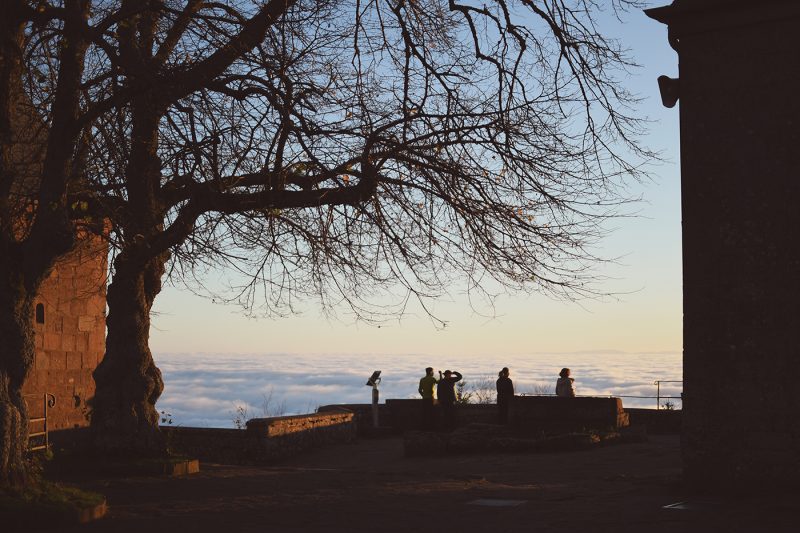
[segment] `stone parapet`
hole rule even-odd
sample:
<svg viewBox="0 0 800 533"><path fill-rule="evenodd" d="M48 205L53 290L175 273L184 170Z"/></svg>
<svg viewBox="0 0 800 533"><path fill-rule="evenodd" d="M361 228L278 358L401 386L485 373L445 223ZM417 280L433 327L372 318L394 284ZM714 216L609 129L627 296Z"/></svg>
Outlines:
<svg viewBox="0 0 800 533"><path fill-rule="evenodd" d="M386 404L392 426L401 431L406 431L412 429L422 429L422 399L387 399ZM462 425L468 423L497 423L497 406L492 404L457 404L455 409L456 425ZM437 415L439 408L438 403L436 407Z"/></svg>
<svg viewBox="0 0 800 533"><path fill-rule="evenodd" d="M510 408L509 425L517 430L525 432L545 432L578 431L587 429L604 430L616 430L630 425L629 416L623 408L621 398L591 397L561 398L550 396L515 396ZM379 417L382 425L389 426L398 432L421 429L422 419L422 401L418 399L387 399L385 403L380 405ZM457 404L456 409L456 423L460 426L468 424L496 424L498 420L498 407L494 404ZM320 411L333 410L339 408L345 408L357 414L360 423L370 424L371 404L348 404L346 405L332 405L320 407ZM359 426L359 434L363 433L365 428Z"/></svg>
<svg viewBox="0 0 800 533"><path fill-rule="evenodd" d="M369 434L373 426L372 409L372 404L333 404L318 407L316 412L320 413L345 410L353 413L354 417L354 421L358 434L362 436ZM389 409L385 403L378 405L379 422L382 427L392 427Z"/></svg>
<svg viewBox="0 0 800 533"><path fill-rule="evenodd" d="M629 408L625 410L629 414L631 425L638 426L645 426L647 433L658 434L680 434L682 425L682 410L653 409L637 408Z"/></svg>
<svg viewBox="0 0 800 533"><path fill-rule="evenodd" d="M351 442L356 437L356 429L352 412L340 411L248 420L246 430L213 428L162 427L171 452L196 457L204 461L232 464L265 464L280 460L319 446Z"/></svg>
<svg viewBox="0 0 800 533"><path fill-rule="evenodd" d="M247 431L271 439L290 436L306 438L312 436L317 437L323 435L326 428L335 429L347 426L352 430L354 416L352 412L340 410L331 412L286 416L250 419L246 422Z"/></svg>
<svg viewBox="0 0 800 533"><path fill-rule="evenodd" d="M520 430L532 432L541 431L575 431L591 429L600 430L616 430L629 425L629 415L624 411L621 398L605 397L586 397L564 398L552 396L516 396L511 404L510 417L510 424Z"/></svg>

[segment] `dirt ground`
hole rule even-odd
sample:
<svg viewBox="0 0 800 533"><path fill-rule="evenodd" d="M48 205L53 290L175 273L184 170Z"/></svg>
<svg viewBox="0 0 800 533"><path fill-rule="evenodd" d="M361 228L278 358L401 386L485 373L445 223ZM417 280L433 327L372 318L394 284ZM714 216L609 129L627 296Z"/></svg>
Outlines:
<svg viewBox="0 0 800 533"><path fill-rule="evenodd" d="M680 479L679 439L675 436L651 436L647 443L613 445L589 451L539 454L464 455L441 458L404 458L401 439L375 439L314 451L277 465L256 467L202 464L201 473L181 478L144 477L84 480L79 485L107 495L110 513L99 522L60 531L98 532L176 533L300 532L407 532L416 531L567 532L797 531L800 508L797 497L735 499L720 497L690 499L681 509L664 509L666 505L687 501Z"/></svg>

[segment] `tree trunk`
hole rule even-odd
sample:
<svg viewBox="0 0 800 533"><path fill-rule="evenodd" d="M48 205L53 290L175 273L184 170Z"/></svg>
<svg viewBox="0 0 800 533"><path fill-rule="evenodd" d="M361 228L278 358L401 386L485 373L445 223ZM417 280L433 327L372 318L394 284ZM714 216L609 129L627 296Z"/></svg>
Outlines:
<svg viewBox="0 0 800 533"><path fill-rule="evenodd" d="M154 299L161 289L161 278L165 271L166 254L147 261L142 267L141 262L131 261L124 251L115 261L115 271L107 292L108 307L106 349L104 358L94 373L96 391L92 406L91 424L95 446L104 453L140 456L158 456L166 453L165 443L159 429L159 416L154 405L164 389L160 370L155 365L149 347L150 312Z"/></svg>
<svg viewBox="0 0 800 533"><path fill-rule="evenodd" d="M33 297L13 275L5 271L0 287L0 487L21 485L27 482L25 456L28 445L28 413L22 393L22 386L33 363L34 357Z"/></svg>

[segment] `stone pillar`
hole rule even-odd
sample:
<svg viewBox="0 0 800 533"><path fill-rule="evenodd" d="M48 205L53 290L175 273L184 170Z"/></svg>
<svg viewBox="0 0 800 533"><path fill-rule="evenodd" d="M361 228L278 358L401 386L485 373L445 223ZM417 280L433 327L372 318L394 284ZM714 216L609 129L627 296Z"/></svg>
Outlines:
<svg viewBox="0 0 800 533"><path fill-rule="evenodd" d="M781 0L677 0L670 6L648 10L647 15L669 25L669 41L679 54L680 76L678 85L681 131L684 311L684 404L683 453L685 476L689 487L751 487L759 490L800 480L800 179L800 50L796 38L800 22L800 2Z"/></svg>

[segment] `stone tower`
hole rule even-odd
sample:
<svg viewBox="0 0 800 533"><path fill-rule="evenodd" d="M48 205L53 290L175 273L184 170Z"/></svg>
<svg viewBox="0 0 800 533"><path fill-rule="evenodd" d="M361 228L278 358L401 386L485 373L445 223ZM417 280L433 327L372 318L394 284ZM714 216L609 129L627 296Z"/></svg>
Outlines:
<svg viewBox="0 0 800 533"><path fill-rule="evenodd" d="M800 232L800 51L796 36L800 23L800 2L783 0L676 0L669 6L648 10L647 15L669 26L669 42L679 55L679 80L660 80L665 104L670 105L679 95L680 111L683 241L684 322L684 418L683 449L685 476L689 486L759 488L797 482L800 471Z"/></svg>
<svg viewBox="0 0 800 533"><path fill-rule="evenodd" d="M75 249L57 262L51 273L41 286L35 303L34 319L35 345L34 363L22 387L30 418L41 418L44 413L44 394L55 396L55 404L48 412L48 431L72 429L88 425L88 402L94 395L95 386L92 374L104 354L108 242L102 237L91 233L83 224L76 222L78 244ZM12 84L11 90L17 95L12 115L14 137L13 160L18 174L9 195L20 216L19 232L24 232L36 200L46 140L46 126L19 84ZM33 422L30 427L32 434L43 431L42 422Z"/></svg>
<svg viewBox="0 0 800 533"><path fill-rule="evenodd" d="M31 418L42 417L44 393L52 394L57 399L54 407L48 410L48 430L55 431L88 426L88 401L93 397L95 388L92 373L103 356L105 347L105 295L108 246L101 237L82 237L76 249L57 263L51 275L44 281L36 301L34 329L36 347L34 365L23 387ZM31 431L40 431L42 427L38 425Z"/></svg>

